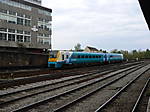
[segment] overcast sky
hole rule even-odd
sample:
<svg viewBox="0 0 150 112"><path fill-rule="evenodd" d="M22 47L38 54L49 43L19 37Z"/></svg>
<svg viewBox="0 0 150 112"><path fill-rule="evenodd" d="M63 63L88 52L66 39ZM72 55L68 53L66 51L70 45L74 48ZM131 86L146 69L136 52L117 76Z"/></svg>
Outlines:
<svg viewBox="0 0 150 112"><path fill-rule="evenodd" d="M53 49L74 49L74 46L78 43L82 44L81 45L83 49L87 46L92 46L97 48L100 49L108 50L109 51L114 49L125 50L131 50L135 49L140 50L138 49L144 50L148 48L150 48L150 31L149 31L141 10L139 5L138 0L43 0L42 3L43 6L50 8L53 10L52 15L53 20L52 21L52 43Z"/></svg>

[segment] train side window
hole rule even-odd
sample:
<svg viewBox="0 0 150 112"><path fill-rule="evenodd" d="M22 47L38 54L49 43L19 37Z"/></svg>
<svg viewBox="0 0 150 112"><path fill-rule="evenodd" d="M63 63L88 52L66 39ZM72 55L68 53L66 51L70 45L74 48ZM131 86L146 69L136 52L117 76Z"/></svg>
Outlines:
<svg viewBox="0 0 150 112"><path fill-rule="evenodd" d="M98 55L95 57L98 58Z"/></svg>
<svg viewBox="0 0 150 112"><path fill-rule="evenodd" d="M111 54L110 57L113 57Z"/></svg>
<svg viewBox="0 0 150 112"><path fill-rule="evenodd" d="M91 55L88 57L91 58Z"/></svg>
<svg viewBox="0 0 150 112"><path fill-rule="evenodd" d="M66 59L70 58L69 57L69 55L66 55Z"/></svg>
<svg viewBox="0 0 150 112"><path fill-rule="evenodd" d="M82 55L82 58L84 58L84 55Z"/></svg>
<svg viewBox="0 0 150 112"><path fill-rule="evenodd" d="M88 55L86 55L85 58L88 58Z"/></svg>
<svg viewBox="0 0 150 112"><path fill-rule="evenodd" d="M78 58L80 58L80 55L78 55Z"/></svg>
<svg viewBox="0 0 150 112"><path fill-rule="evenodd" d="M73 55L72 58L78 58L77 55Z"/></svg>
<svg viewBox="0 0 150 112"><path fill-rule="evenodd" d="M62 60L64 60L64 55L62 55Z"/></svg>

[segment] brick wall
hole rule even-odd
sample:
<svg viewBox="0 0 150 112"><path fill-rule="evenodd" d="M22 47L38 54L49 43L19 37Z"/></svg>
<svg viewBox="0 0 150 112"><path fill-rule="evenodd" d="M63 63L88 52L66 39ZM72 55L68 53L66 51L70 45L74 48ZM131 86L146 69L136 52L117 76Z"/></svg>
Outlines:
<svg viewBox="0 0 150 112"><path fill-rule="evenodd" d="M35 66L39 67L43 67L47 66L48 56L49 55L40 54L26 53L16 52L4 51L0 51L0 68L11 67L17 67L30 66L37 67Z"/></svg>

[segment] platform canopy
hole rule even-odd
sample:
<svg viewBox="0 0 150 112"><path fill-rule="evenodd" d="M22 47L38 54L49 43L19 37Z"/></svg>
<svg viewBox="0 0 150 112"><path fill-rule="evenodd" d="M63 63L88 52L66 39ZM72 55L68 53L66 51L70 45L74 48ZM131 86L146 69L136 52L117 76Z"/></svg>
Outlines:
<svg viewBox="0 0 150 112"><path fill-rule="evenodd" d="M143 12L145 18L148 25L150 31L150 0L139 0L140 5Z"/></svg>

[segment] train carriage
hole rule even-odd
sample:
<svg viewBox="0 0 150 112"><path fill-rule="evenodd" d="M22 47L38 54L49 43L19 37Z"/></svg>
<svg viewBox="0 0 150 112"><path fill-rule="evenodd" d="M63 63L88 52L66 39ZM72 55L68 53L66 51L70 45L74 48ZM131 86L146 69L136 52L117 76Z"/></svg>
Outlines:
<svg viewBox="0 0 150 112"><path fill-rule="evenodd" d="M64 51L53 51L52 53L51 51L48 62L48 67L60 68L65 65L79 65L83 64L81 65L93 64L110 63L115 62L119 62L123 60L123 56L122 54L110 53L96 53L84 52L80 52Z"/></svg>
<svg viewBox="0 0 150 112"><path fill-rule="evenodd" d="M111 63L115 62L119 62L123 61L123 54L111 53L107 53L108 62Z"/></svg>

